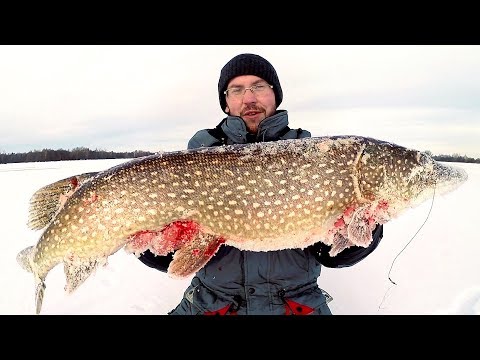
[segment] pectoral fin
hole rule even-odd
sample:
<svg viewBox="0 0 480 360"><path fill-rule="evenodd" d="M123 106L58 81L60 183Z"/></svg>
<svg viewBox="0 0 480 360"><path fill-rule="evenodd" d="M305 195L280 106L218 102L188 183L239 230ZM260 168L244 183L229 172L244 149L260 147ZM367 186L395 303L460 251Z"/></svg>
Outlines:
<svg viewBox="0 0 480 360"><path fill-rule="evenodd" d="M346 237L339 233L338 233L334 235L334 239L332 244L331 246L331 250L329 251L329 255L333 257L346 248L347 248L353 245L353 243Z"/></svg>
<svg viewBox="0 0 480 360"><path fill-rule="evenodd" d="M333 240L331 245L330 256L335 256L343 250L352 246L368 247L372 240L372 232L376 225L375 215L379 212L379 207L376 208L371 206L371 204L367 204L367 205L356 208L351 207L347 209L341 217L334 223Z"/></svg>
<svg viewBox="0 0 480 360"><path fill-rule="evenodd" d="M347 231L348 237L353 244L359 246L364 247L368 247L372 240L372 232L375 227L375 221L373 215L374 215L370 206L358 208L354 213L351 220L348 225Z"/></svg>

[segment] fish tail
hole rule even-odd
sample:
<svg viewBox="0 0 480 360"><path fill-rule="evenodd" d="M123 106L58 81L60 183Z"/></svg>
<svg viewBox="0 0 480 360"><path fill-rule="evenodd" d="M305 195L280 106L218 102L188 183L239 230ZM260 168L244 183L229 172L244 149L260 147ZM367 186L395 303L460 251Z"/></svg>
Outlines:
<svg viewBox="0 0 480 360"><path fill-rule="evenodd" d="M30 199L29 214L27 226L35 231L43 228L48 225L54 216L60 209L68 198L80 186L95 175L98 173L96 172L90 172L66 178L45 186L35 192Z"/></svg>
<svg viewBox="0 0 480 360"><path fill-rule="evenodd" d="M36 315L40 314L41 309L43 301L44 294L46 286L44 281L38 277L36 279L35 295L36 309Z"/></svg>
<svg viewBox="0 0 480 360"><path fill-rule="evenodd" d="M16 258L18 263L23 269L27 271L35 274L35 296L36 310L36 314L40 313L43 301L44 294L46 286L44 280L38 276L35 272L33 264L34 246L29 246L18 253Z"/></svg>

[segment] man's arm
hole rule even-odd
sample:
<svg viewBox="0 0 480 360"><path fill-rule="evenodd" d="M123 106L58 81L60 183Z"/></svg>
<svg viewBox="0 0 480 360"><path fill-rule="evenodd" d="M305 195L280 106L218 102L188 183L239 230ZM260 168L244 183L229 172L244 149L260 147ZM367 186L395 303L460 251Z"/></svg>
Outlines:
<svg viewBox="0 0 480 360"><path fill-rule="evenodd" d="M365 258L375 250L383 237L383 225L377 225L372 234L372 243L366 248L357 246L353 246L345 249L339 253L335 257L331 257L328 253L331 247L319 241L310 247L316 259L324 266L331 268L339 268L352 266Z"/></svg>

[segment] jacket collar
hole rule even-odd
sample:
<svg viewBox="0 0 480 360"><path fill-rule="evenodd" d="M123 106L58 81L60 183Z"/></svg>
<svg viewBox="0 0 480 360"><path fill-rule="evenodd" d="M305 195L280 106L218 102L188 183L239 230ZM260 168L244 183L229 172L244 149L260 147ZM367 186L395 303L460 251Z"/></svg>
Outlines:
<svg viewBox="0 0 480 360"><path fill-rule="evenodd" d="M288 124L288 112L285 110L278 110L275 114L265 119L259 124L259 128L256 135L248 133L245 123L240 117L234 116L228 116L221 125L222 129L232 143L246 143L264 141L269 141L278 140L281 132Z"/></svg>

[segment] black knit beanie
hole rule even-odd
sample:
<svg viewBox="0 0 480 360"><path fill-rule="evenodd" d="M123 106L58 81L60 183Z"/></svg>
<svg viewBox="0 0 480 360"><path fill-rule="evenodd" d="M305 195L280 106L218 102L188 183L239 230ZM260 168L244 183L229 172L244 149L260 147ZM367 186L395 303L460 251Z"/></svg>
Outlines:
<svg viewBox="0 0 480 360"><path fill-rule="evenodd" d="M238 76L245 75L252 75L260 77L273 86L273 90L275 94L276 105L277 109L283 98L282 89L277 74L273 66L265 59L259 55L251 54L240 54L231 59L221 70L218 86L219 99L222 110L225 112L226 104L226 96L224 93L230 80Z"/></svg>

